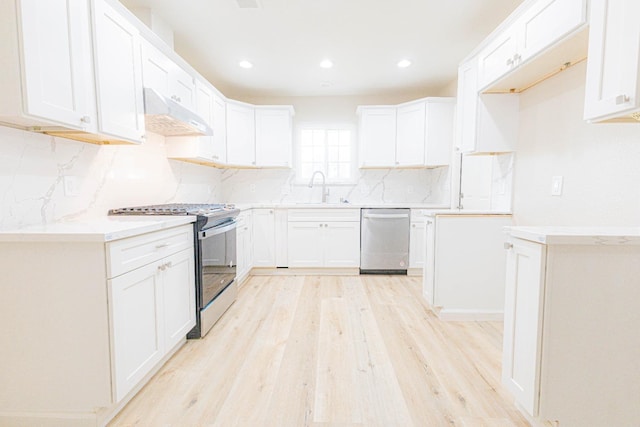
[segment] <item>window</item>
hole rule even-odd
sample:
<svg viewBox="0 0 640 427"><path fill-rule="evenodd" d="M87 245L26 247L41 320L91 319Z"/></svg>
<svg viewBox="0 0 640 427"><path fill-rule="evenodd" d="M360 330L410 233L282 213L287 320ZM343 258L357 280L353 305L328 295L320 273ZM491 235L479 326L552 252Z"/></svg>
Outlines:
<svg viewBox="0 0 640 427"><path fill-rule="evenodd" d="M298 179L302 181L310 179L314 171L322 171L327 178L327 182L336 183L345 183L353 181L353 156L352 131L348 129L330 128L303 128L300 135Z"/></svg>

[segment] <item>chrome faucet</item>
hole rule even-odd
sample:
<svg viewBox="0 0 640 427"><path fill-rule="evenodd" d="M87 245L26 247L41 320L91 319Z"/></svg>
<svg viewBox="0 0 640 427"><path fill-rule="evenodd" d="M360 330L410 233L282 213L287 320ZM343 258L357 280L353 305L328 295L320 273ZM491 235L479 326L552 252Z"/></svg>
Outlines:
<svg viewBox="0 0 640 427"><path fill-rule="evenodd" d="M308 187L311 188L313 187L314 181L316 174L320 174L322 178L322 203L326 203L327 201L327 196L329 195L329 191L326 187L326 181L325 176L323 172L319 170L315 171L314 171L309 182Z"/></svg>

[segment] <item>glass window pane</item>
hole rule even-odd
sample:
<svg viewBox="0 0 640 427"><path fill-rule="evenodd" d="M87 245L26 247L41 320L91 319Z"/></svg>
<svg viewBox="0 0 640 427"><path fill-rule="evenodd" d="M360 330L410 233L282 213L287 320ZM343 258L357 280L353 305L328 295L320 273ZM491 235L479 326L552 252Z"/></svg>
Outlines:
<svg viewBox="0 0 640 427"><path fill-rule="evenodd" d="M312 135L313 135L311 130L306 130L306 129L301 131L301 145L304 146L310 146L312 143Z"/></svg>
<svg viewBox="0 0 640 427"><path fill-rule="evenodd" d="M300 151L301 153L301 161L304 162L312 162L313 160L313 152L312 148L308 147L301 147Z"/></svg>
<svg viewBox="0 0 640 427"><path fill-rule="evenodd" d="M313 160L317 162L324 162L324 154L325 150L323 146L314 146L313 149Z"/></svg>
<svg viewBox="0 0 640 427"><path fill-rule="evenodd" d="M330 131L327 131L327 144L330 145L338 145L340 141L339 138L339 131L332 130L328 130Z"/></svg>
<svg viewBox="0 0 640 427"><path fill-rule="evenodd" d="M351 175L351 165L348 163L341 163L339 166L339 174L341 178L345 179L349 179Z"/></svg>
<svg viewBox="0 0 640 427"><path fill-rule="evenodd" d="M340 155L339 148L335 146L329 146L328 149L328 161L331 162L338 162L340 159Z"/></svg>
<svg viewBox="0 0 640 427"><path fill-rule="evenodd" d="M331 178L336 178L338 177L339 169L338 164L334 163L330 163L328 166L328 177Z"/></svg>
<svg viewBox="0 0 640 427"><path fill-rule="evenodd" d="M344 131L340 131L340 145L343 146L349 146L351 143L351 132L347 130L342 130Z"/></svg>
<svg viewBox="0 0 640 427"><path fill-rule="evenodd" d="M351 148L348 146L341 146L339 155L340 161L346 162L350 161L351 153Z"/></svg>
<svg viewBox="0 0 640 427"><path fill-rule="evenodd" d="M324 145L325 134L324 130L313 130L313 145L316 146L320 146Z"/></svg>
<svg viewBox="0 0 640 427"><path fill-rule="evenodd" d="M317 163L317 162L312 164L313 166L313 171L319 170L323 172L323 173L325 172L324 167L324 163Z"/></svg>

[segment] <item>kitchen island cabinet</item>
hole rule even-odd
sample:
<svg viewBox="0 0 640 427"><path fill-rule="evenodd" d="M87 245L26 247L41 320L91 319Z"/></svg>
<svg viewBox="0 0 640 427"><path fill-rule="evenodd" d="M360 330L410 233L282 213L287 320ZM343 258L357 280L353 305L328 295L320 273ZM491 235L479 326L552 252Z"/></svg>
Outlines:
<svg viewBox="0 0 640 427"><path fill-rule="evenodd" d="M504 273L505 263L503 227L511 225L511 215L491 214L470 214L460 212L434 214L426 218L426 260L424 268L424 280L423 295L442 320L501 320L503 314L504 298Z"/></svg>
<svg viewBox="0 0 640 427"><path fill-rule="evenodd" d="M37 230L0 233L0 269L4 272L0 285L0 322L7 327L0 329L0 383L6 386L0 387L0 425L83 426L103 425L122 408L173 353L185 342L186 334L195 324L195 293L192 218L151 220L118 220L76 225L53 225Z"/></svg>
<svg viewBox="0 0 640 427"><path fill-rule="evenodd" d="M503 353L503 382L513 395L520 409L534 424L552 420L562 426L634 426L640 418L640 337L637 332L640 327L640 315L637 304L640 299L640 234L636 228L516 227L511 227L508 244Z"/></svg>

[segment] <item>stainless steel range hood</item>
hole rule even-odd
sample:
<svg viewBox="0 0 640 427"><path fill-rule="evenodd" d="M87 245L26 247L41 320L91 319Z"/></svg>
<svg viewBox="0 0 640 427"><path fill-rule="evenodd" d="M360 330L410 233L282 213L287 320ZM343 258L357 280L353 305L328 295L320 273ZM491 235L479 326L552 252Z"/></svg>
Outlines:
<svg viewBox="0 0 640 427"><path fill-rule="evenodd" d="M177 102L162 95L153 89L149 88L144 88L144 96L145 126L148 131L166 136L208 136L213 135L213 131L202 118Z"/></svg>

